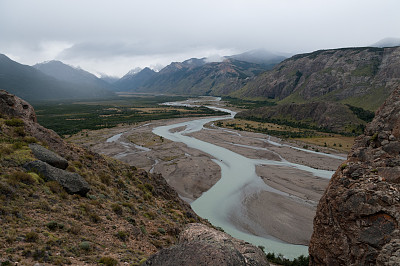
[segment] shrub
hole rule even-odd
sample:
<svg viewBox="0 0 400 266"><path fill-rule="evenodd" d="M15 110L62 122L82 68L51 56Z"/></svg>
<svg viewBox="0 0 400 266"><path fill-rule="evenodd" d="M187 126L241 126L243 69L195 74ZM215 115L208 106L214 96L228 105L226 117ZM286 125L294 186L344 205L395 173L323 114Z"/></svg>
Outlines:
<svg viewBox="0 0 400 266"><path fill-rule="evenodd" d="M117 260L113 259L115 258L109 257L102 257L99 261L100 264L103 264L107 266L114 266L118 264Z"/></svg>
<svg viewBox="0 0 400 266"><path fill-rule="evenodd" d="M89 251L91 248L91 243L88 241L82 241L79 245L80 249L81 249L85 251Z"/></svg>
<svg viewBox="0 0 400 266"><path fill-rule="evenodd" d="M17 127L24 126L24 122L20 119L16 118L11 118L13 119L6 120L5 123L8 126Z"/></svg>
<svg viewBox="0 0 400 266"><path fill-rule="evenodd" d="M140 229L143 234L147 234L147 231L144 225L142 225L141 224Z"/></svg>
<svg viewBox="0 0 400 266"><path fill-rule="evenodd" d="M46 224L46 225L49 229L53 231L57 229L63 229L64 227L64 225L56 222L57 221L52 221Z"/></svg>
<svg viewBox="0 0 400 266"><path fill-rule="evenodd" d="M13 143L12 147L14 150L18 150L25 146L26 144L23 142L17 142Z"/></svg>
<svg viewBox="0 0 400 266"><path fill-rule="evenodd" d="M309 257L307 256L302 255L295 259L291 260L284 258L282 254L277 255L277 256L273 253L268 253L266 256L269 262L275 263L279 265L290 266L308 266L309 264Z"/></svg>
<svg viewBox="0 0 400 266"><path fill-rule="evenodd" d="M68 231L73 234L76 235L80 234L81 230L81 227L74 224L74 225L71 226Z"/></svg>
<svg viewBox="0 0 400 266"><path fill-rule="evenodd" d="M35 232L31 231L32 232L28 232L25 236L26 241L29 242L35 242L39 239L39 235Z"/></svg>
<svg viewBox="0 0 400 266"><path fill-rule="evenodd" d="M11 186L6 183L0 181L0 195L5 195L6 197L10 197L14 196L15 190Z"/></svg>
<svg viewBox="0 0 400 266"><path fill-rule="evenodd" d="M17 135L22 137L26 136L26 133L23 127L16 127L15 126L14 131Z"/></svg>
<svg viewBox="0 0 400 266"><path fill-rule="evenodd" d="M116 235L116 237L120 239L122 241L126 241L129 235L128 234L126 231L118 231Z"/></svg>
<svg viewBox="0 0 400 266"><path fill-rule="evenodd" d="M0 156L8 155L12 153L13 151L13 149L11 147L3 145L0 144Z"/></svg>
<svg viewBox="0 0 400 266"><path fill-rule="evenodd" d="M161 228L158 228L157 231L162 234L164 235L166 233L165 229Z"/></svg>
<svg viewBox="0 0 400 266"><path fill-rule="evenodd" d="M9 179L19 182L29 185L36 183L36 179L29 174L24 172L15 172L9 176Z"/></svg>
<svg viewBox="0 0 400 266"><path fill-rule="evenodd" d="M100 216L99 216L95 213L90 213L89 216L90 221L94 222L95 223L99 223L101 220Z"/></svg>
<svg viewBox="0 0 400 266"><path fill-rule="evenodd" d="M64 190L60 184L56 181L48 181L50 182L46 182L46 186L49 187L49 188L53 193L58 194L62 193Z"/></svg>
<svg viewBox="0 0 400 266"><path fill-rule="evenodd" d="M103 184L108 185L112 184L111 183L111 178L110 176L105 174L101 174L100 176L100 180Z"/></svg>
<svg viewBox="0 0 400 266"><path fill-rule="evenodd" d="M35 137L29 136L25 136L23 140L27 143L37 143L37 141Z"/></svg>
<svg viewBox="0 0 400 266"><path fill-rule="evenodd" d="M116 213L118 215L122 215L123 211L122 207L118 204L116 203L115 203L111 205L111 207L115 214Z"/></svg>

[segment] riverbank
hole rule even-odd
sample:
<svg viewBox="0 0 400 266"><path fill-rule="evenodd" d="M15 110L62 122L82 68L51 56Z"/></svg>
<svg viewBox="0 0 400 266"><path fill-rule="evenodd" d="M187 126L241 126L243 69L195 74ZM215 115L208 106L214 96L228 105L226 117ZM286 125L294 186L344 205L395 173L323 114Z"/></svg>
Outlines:
<svg viewBox="0 0 400 266"><path fill-rule="evenodd" d="M190 203L214 185L220 178L221 170L210 155L195 149L192 149L181 143L163 139L151 132L155 127L193 120L188 118L163 121L157 121L149 123L143 123L133 127L122 127L88 132L69 139L71 141L83 144L93 150L119 159L140 168L162 174L171 186L175 188L182 197ZM315 206L327 185L328 180L316 177L303 171L286 170L282 167L259 165L256 170L258 175L262 177L263 181L270 186L314 203L309 207L300 208L298 202L284 200L283 196L278 197L270 193L251 198L245 200L248 210L248 214L262 228L254 233L261 235L271 235L286 242L306 245L311 234ZM315 153L307 152L290 147L291 143L285 143L276 138L257 133L229 130L214 127L201 130L190 135L207 142L226 148L250 159L286 160L293 163L302 164L310 167L327 170L334 170L341 164L342 160ZM132 143L150 149L146 151L133 147L127 147L125 143ZM118 141L106 142L107 139L119 133L123 133ZM274 219L266 217L268 213L274 213Z"/></svg>
<svg viewBox="0 0 400 266"><path fill-rule="evenodd" d="M216 118L205 119L183 118L179 119L156 121L130 126L86 132L73 136L70 141L80 143L95 151L114 157L135 166L152 172L161 173L167 181L179 194L183 199L192 204L193 209L201 216L208 219L216 225L221 226L229 233L257 245L264 245L268 251L285 254L288 258L307 253L307 246L311 235L313 219L317 203L326 187L333 172L345 159L345 155L326 149L330 154L326 154L305 148L299 144L285 142L279 139L258 133L232 130L215 126L212 121ZM160 127L172 125L161 133ZM291 246L285 243L297 244ZM231 191L225 193L226 188Z"/></svg>

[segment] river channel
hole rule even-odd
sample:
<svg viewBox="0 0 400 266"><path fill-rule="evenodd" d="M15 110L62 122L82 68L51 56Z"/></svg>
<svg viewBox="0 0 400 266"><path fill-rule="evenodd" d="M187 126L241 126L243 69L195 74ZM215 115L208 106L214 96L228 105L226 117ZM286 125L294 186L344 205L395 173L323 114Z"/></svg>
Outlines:
<svg viewBox="0 0 400 266"><path fill-rule="evenodd" d="M191 204L194 211L200 216L207 219L214 225L223 228L224 231L235 237L246 241L258 246L264 246L266 251L271 252L284 254L285 257L292 258L308 254L308 247L303 245L295 245L287 243L273 237L262 237L254 235L239 228L232 223L232 219L240 220L239 223L247 225L248 227L257 226L247 217L243 200L263 191L267 191L276 195L283 196L306 205L310 203L303 199L268 186L256 173L256 165L267 165L293 168L308 172L317 177L329 179L334 172L324 170L316 169L303 165L289 162L281 158L280 161L259 159L251 159L225 148L200 140L187 135L202 130L205 124L215 121L234 118L235 112L227 109L210 106L207 107L230 113L226 116L199 119L170 125L157 127L153 129L153 133L175 142L181 142L191 148L199 150L208 154L214 158L213 161L218 164L221 169L221 177L219 181L207 191L205 192ZM182 102L176 104L181 105L189 106L194 103L193 102ZM167 103L171 106L175 103ZM326 156L332 156L327 153Z"/></svg>

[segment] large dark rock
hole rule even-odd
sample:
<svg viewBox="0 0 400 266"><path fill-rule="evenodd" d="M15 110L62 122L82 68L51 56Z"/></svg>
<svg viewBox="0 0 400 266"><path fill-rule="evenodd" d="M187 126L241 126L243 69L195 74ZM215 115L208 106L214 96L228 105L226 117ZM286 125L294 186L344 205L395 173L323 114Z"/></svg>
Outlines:
<svg viewBox="0 0 400 266"><path fill-rule="evenodd" d="M196 242L192 243L185 243L166 249L165 248L148 259L143 265L164 266L179 266L202 265L211 265L226 266L230 265L234 266L239 265L247 265L243 256L236 250L231 248L231 247L219 244L211 244L204 242Z"/></svg>
<svg viewBox="0 0 400 266"><path fill-rule="evenodd" d="M223 232L214 229L202 224L189 224L185 230L179 235L179 244L170 248L162 250L148 259L143 265L161 265L165 266L180 265L248 265L254 266L269 265L264 252L260 249L244 241L236 239Z"/></svg>
<svg viewBox="0 0 400 266"><path fill-rule="evenodd" d="M400 216L400 146L398 141L400 137L400 88L395 90L378 111L373 121L367 125L365 133L357 138L346 162L336 171L319 203L314 221L314 231L309 245L310 265L400 265L400 232L399 228Z"/></svg>
<svg viewBox="0 0 400 266"><path fill-rule="evenodd" d="M84 196L87 194L90 189L89 185L83 177L76 173L72 173L52 166L44 162L37 160L39 161L33 161L28 163L23 166L28 171L34 171L40 174L42 174L46 181L55 181L59 183L68 193L73 194L78 194Z"/></svg>
<svg viewBox="0 0 400 266"><path fill-rule="evenodd" d="M68 161L62 157L38 144L33 143L29 145L29 146L33 153L35 157L39 160L47 163L55 167L65 170L68 166Z"/></svg>

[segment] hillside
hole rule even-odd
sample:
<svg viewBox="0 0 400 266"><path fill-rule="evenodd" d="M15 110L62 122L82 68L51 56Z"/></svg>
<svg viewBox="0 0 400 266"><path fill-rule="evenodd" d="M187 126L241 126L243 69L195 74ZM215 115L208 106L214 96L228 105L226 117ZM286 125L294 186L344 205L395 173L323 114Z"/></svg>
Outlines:
<svg viewBox="0 0 400 266"><path fill-rule="evenodd" d="M85 86L84 84L75 84L68 82L59 80L43 73L35 68L25 65L20 64L10 59L4 55L0 54L0 88L8 91L26 100L41 100L64 99L95 98L100 98L113 96L115 94L107 90Z"/></svg>
<svg viewBox="0 0 400 266"><path fill-rule="evenodd" d="M260 75L232 95L239 98L258 99L272 99L281 103L303 103L313 101L334 101L349 104L371 110L376 110L400 83L400 47L388 48L376 48L366 47L364 48L349 48L317 51L312 53L296 55L284 61L271 70Z"/></svg>
<svg viewBox="0 0 400 266"><path fill-rule="evenodd" d="M75 265L119 265L123 264L136 265L141 264L154 253L161 251L160 255L154 255L156 260L172 250L192 262L200 262L206 258L211 261L240 261L247 265L268 265L265 254L258 248L242 241L233 238L210 227L208 223L196 215L187 203L183 202L160 174L151 174L118 161L63 141L56 133L39 125L33 108L28 103L1 89L0 99L0 265L10 265L14 264L31 265L35 264L58 265L70 264ZM192 238L182 240L181 234L193 236ZM172 260L182 264L175 255ZM149 265L163 265L154 261ZM177 244L170 249L163 249Z"/></svg>
<svg viewBox="0 0 400 266"><path fill-rule="evenodd" d="M52 60L54 61L50 61L41 63L33 65L33 67L50 76L62 81L80 85L84 85L86 87L90 87L94 89L101 90L105 90L103 89L110 90L114 88L111 85L105 81L104 81L92 74L82 69L73 67L65 64L59 61Z"/></svg>
<svg viewBox="0 0 400 266"><path fill-rule="evenodd" d="M399 200L400 196L400 115L400 91L399 86L378 110L374 119L366 128L365 133L357 138L347 160L336 171L319 203L314 221L314 231L309 245L310 265L400 265L399 244L400 234L399 227L400 219L399 212L400 204Z"/></svg>
<svg viewBox="0 0 400 266"><path fill-rule="evenodd" d="M153 76L134 91L139 92L151 92L175 94L196 95L226 95L244 86L249 79L262 72L265 71L265 66L232 59L227 59L222 62L216 62L208 63L203 59L190 59L183 62L176 62L172 63Z"/></svg>
<svg viewBox="0 0 400 266"><path fill-rule="evenodd" d="M0 238L0 257L5 258L11 256L13 261L19 261L23 264L34 264L30 261L37 261L55 264L81 264L85 261L94 264L103 257L111 257L122 262L126 260L137 263L163 247L169 246L175 242L176 236L186 223L201 221L188 204L184 203L160 175L150 174L112 159L93 153L74 145L65 142L53 132L38 125L32 107L2 91L0 97L1 128L0 177L0 218L2 222ZM55 181L48 180L45 176L34 171L26 172L24 164L37 160L29 147L33 143L37 143L55 152L67 160L68 167L62 172L78 174L85 179L90 188L86 196L72 193Z"/></svg>
<svg viewBox="0 0 400 266"><path fill-rule="evenodd" d="M263 122L271 122L279 124L282 124L321 130L330 132L354 134L361 134L364 128L366 123L370 121L373 117L373 113L362 109L338 103L330 102L309 102L311 103L298 104L294 103L271 106L267 106L248 110L238 113L234 118L239 118Z"/></svg>

